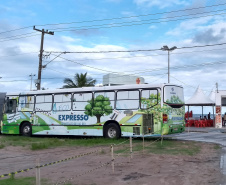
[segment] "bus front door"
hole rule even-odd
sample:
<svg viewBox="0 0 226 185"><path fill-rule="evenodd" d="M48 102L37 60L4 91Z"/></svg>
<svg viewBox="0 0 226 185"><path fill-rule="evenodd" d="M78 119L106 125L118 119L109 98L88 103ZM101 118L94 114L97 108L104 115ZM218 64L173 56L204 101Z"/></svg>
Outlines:
<svg viewBox="0 0 226 185"><path fill-rule="evenodd" d="M2 121L3 117L3 109L6 95L6 93L1 93L0 91L0 123Z"/></svg>

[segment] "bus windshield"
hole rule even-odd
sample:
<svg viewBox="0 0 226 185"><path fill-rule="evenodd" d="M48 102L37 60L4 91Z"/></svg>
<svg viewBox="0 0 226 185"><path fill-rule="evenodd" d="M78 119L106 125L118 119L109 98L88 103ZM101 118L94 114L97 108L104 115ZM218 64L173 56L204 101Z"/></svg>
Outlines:
<svg viewBox="0 0 226 185"><path fill-rule="evenodd" d="M173 108L179 108L183 106L184 104L184 99L183 88L179 86L170 85L166 85L165 87L164 85L164 103L167 104Z"/></svg>

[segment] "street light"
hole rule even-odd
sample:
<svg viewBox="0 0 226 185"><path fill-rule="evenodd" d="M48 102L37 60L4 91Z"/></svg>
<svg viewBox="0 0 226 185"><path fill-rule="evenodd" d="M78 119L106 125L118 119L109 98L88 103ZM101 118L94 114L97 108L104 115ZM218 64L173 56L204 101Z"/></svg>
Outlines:
<svg viewBox="0 0 226 185"><path fill-rule="evenodd" d="M170 83L170 51L172 51L178 48L175 46L171 48L170 48L166 45L162 47L161 50L166 51L168 51L168 83Z"/></svg>
<svg viewBox="0 0 226 185"><path fill-rule="evenodd" d="M29 75L31 78L30 91L32 91L32 80L33 76L34 76L36 75L31 73L31 75Z"/></svg>

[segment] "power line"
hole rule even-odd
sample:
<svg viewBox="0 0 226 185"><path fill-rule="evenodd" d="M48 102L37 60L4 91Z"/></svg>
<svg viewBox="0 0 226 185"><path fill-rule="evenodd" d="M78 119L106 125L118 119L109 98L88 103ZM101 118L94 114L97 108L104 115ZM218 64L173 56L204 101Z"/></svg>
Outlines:
<svg viewBox="0 0 226 185"><path fill-rule="evenodd" d="M217 44L209 44L196 46L192 46L177 48L178 49L184 49L197 48L207 47L212 46L216 46L225 45L226 43L219 43Z"/></svg>
<svg viewBox="0 0 226 185"><path fill-rule="evenodd" d="M62 53L66 54L75 53L81 53L79 54L84 53L86 54L93 53L91 54L96 53L112 53L123 52L121 53L126 52L144 52L157 51L161 51L161 49L141 49L137 50L116 50L100 51L45 51L43 52L50 53ZM211 44L201 45L191 46L181 47L177 47L177 49L182 49L199 48L205 47L216 46L225 45L226 43L218 43L216 44ZM61 58L60 56L59 58Z"/></svg>
<svg viewBox="0 0 226 185"><path fill-rule="evenodd" d="M204 16L195 17L180 19L168 20L164 21L152 22L142 23L132 24L122 25L118 25L118 26L114 24L114 26L107 26L90 28L84 29L85 28L79 29L69 29L61 30L57 31L57 29L55 32L73 31L85 30L96 29L112 28L121 27L136 26L141 25L152 24L157 23L161 23L172 22L182 20L186 20L198 18L208 17L218 15L222 15L226 14L226 13L222 13L220 14L216 14Z"/></svg>
<svg viewBox="0 0 226 185"><path fill-rule="evenodd" d="M33 26L25 26L27 27L23 27L19 28L6 31L2 32L0 32L0 34L11 32L21 30L32 27Z"/></svg>
<svg viewBox="0 0 226 185"><path fill-rule="evenodd" d="M4 40L0 40L0 42L2 42L14 40L25 38L31 37L38 36L38 34L34 34L34 35L27 36L15 38L14 39L10 39L6 40L8 39Z"/></svg>
<svg viewBox="0 0 226 185"><path fill-rule="evenodd" d="M210 62L198 64L190 65L175 66L171 67L171 69L190 68L200 66L207 66L219 64L223 64L226 63L226 61L219 61L215 62ZM137 73L129 74L122 74L124 75L119 74L117 75L122 76L134 75L137 74L144 73L156 71L166 70L168 68L166 67L162 68L158 68L150 69L145 71L141 71ZM60 71L49 68L46 69L48 69L56 72L59 73L68 75L68 73L60 72ZM30 81L28 80L17 80L5 81L1 81L0 79L0 82L8 82L25 81ZM41 78L44 79L56 79L55 77L53 78ZM159 74L152 74L155 75L162 75L163 73ZM118 78L116 77L110 77L113 78ZM140 75L143 76L147 76L145 75ZM97 79L101 79L99 78L94 78ZM71 75L69 76L73 76L75 75ZM96 74L91 74L94 75ZM102 74L97 74L100 75ZM150 76L149 74L148 76ZM62 78L64 78L63 76ZM59 79L61 79L60 77Z"/></svg>
<svg viewBox="0 0 226 185"><path fill-rule="evenodd" d="M54 30L57 32L65 31L69 29L76 28L76 30L80 30L84 28L91 28L95 26L99 26L97 28L94 29L96 29L100 26L103 26L108 25L110 28L112 24L114 26L118 24L119 25L121 24L122 25L126 23L130 23L133 22L131 23L141 22L145 22L153 20L163 20L173 18L183 17L185 16L198 15L202 14L211 13L209 12L201 12L199 13L195 13L191 14L183 15L168 17L161 18L149 19L145 20L131 21L116 23L106 24L97 25L83 26L76 27L60 28L52 28L50 29ZM219 10L211 11L212 14L214 12L225 11L225 9L221 9L223 10ZM205 15L204 17L209 16L220 15L222 14L215 14L211 15ZM195 18L197 17L193 17L191 18ZM60 31L56 31L57 30L61 30ZM226 13L221 13L224 14ZM132 24L135 25L137 24ZM202 17L204 16L200 16ZM169 21L171 21L170 19ZM81 29L78 29L79 28Z"/></svg>
<svg viewBox="0 0 226 185"><path fill-rule="evenodd" d="M98 60L102 60L113 59L113 60L120 59L135 58L140 58L152 56L164 56L169 54L166 54L162 53L164 54L159 54L145 55L141 56L140 55L138 56L119 57L115 57L111 58L112 57L102 58L94 58L80 59L76 59L76 61L83 61L96 60L94 61ZM195 51L187 52L174 52L170 54L172 55L183 54L192 53L199 52L214 51L221 50L225 50L226 48L220 48L222 49L218 49L204 50ZM54 61L57 62L65 62L63 61Z"/></svg>
<svg viewBox="0 0 226 185"><path fill-rule="evenodd" d="M116 73L118 72L113 72L111 71L98 68L86 65L72 60L68 59L58 56L58 58L64 59L64 60L72 62L72 63L76 63L76 64L84 66L90 68L97 70L103 71L106 72ZM53 55L54 55L54 54L53 53ZM56 56L56 55L55 54L55 56Z"/></svg>
<svg viewBox="0 0 226 185"><path fill-rule="evenodd" d="M121 27L134 26L138 25L142 25L156 23L171 22L171 21L186 20L190 19L199 18L213 16L218 15L222 15L226 14L226 13L223 13L219 14L207 15L205 16L193 17L181 19L168 20L164 21L155 22L151 22L136 24L132 24L124 25L121 23L114 23L113 26L97 27L92 28L92 26L97 26L99 25L85 26L83 27L88 27L87 29L81 28L83 29L72 29L72 30L69 28L64 29L60 30L57 31L57 29L55 32L74 31L82 30L99 29L106 28ZM1 40L0 41L1 42L9 41L19 39L30 37L37 36L37 34L35 34L33 35L27 36L9 39ZM115 24L121 24L123 25L118 25L118 26ZM188 15L183 15L186 16L190 16ZM11 36L14 37L18 37L16 36ZM149 20L144 20L147 21ZM166 19L165 17L164 19ZM141 22L140 20L139 22ZM128 21L127 23L129 23ZM107 25L109 25L108 23ZM9 38L11 38L10 36Z"/></svg>
<svg viewBox="0 0 226 185"><path fill-rule="evenodd" d="M172 66L171 69L177 69L184 68L182 69L187 68L201 66L208 66L217 64L221 64L226 63L226 61L218 61L216 62L210 62L198 64L189 65L177 66ZM151 72L156 71L165 70L168 68L166 67L162 68L157 68L144 70L137 73L133 73L133 74L137 74ZM137 72L135 71L123 71L126 72ZM115 72L110 72L113 73L117 73ZM101 71L105 71L103 70L101 69ZM128 75L130 74L126 74L124 75Z"/></svg>
<svg viewBox="0 0 226 185"><path fill-rule="evenodd" d="M186 86L191 87L195 89L198 88L192 85L190 85L180 80L175 77L170 75L171 77L180 82ZM212 92L213 87L211 90L202 90L205 92ZM215 86L214 84L213 88Z"/></svg>
<svg viewBox="0 0 226 185"><path fill-rule="evenodd" d="M219 64L223 64L226 63L226 61L219 61L215 62L211 62L198 64L190 65L174 66L170 68L173 69L178 69L183 68L183 69L200 66L207 66ZM123 71L126 72L135 72L135 73L129 74L122 74L124 75L119 74L117 75L121 76L136 75L142 73L142 74L144 73L148 73L156 71L167 70L167 67L163 67L165 68L159 68L149 69L142 71L136 73L136 72L137 71ZM49 69L62 74L66 74L68 75L67 73L61 72L53 69L47 68ZM114 78L118 78L116 77L111 77ZM101 75L103 74L99 74L97 75ZM91 74L94 75L96 74ZM157 74L152 74L155 75ZM144 76L146 75L141 75ZM73 76L72 74L71 76Z"/></svg>
<svg viewBox="0 0 226 185"><path fill-rule="evenodd" d="M136 18L146 16L154 15L158 15L170 13L174 13L184 11L194 10L199 9L213 7L221 6L226 4L226 3L221 3L223 4L218 4L206 6L202 6L193 8L184 9L171 11L160 12L149 14L148 14L133 16L120 17L112 18L100 19L94 20L80 21L74 22L62 23L46 24L38 25L36 26L40 26L57 25L74 24L77 23L94 22L95 22L111 20L125 19L132 18ZM15 31L21 30L29 28L31 28L34 26L32 25L33 26L28 26L14 29L1 32L0 33L1 34L2 34Z"/></svg>
<svg viewBox="0 0 226 185"><path fill-rule="evenodd" d="M114 23L113 24L109 24L114 26L107 26L107 27L96 27L96 28L92 28L93 26L103 26L103 25L91 25L91 26L83 26L83 27L80 27L80 28L88 28L88 29L111 28L112 27L134 26L135 25L151 24L152 23L170 22L170 21L177 21L177 20L186 20L186 19L200 18L200 17L191 17L191 18L185 18L185 19L167 20L168 21L152 22L150 23L150 22L147 23L141 23L141 24L130 24L130 25L123 25L124 23L130 23L131 21L130 22ZM6 37L6 39L5 40L0 40L0 42L10 41L10 40L21 39L21 38L33 37L33 36L36 36L38 34L30 35L31 34L34 32L23 34L22 35L16 35L16 36ZM149 19L149 20L133 21L134 22L150 21L150 20L161 20L161 19L168 19L168 18L183 17L183 16L198 15L198 14L205 14L205 13L209 13L209 12L201 12L202 13L188 14L188 15L174 16L174 17L159 18L159 19ZM57 29L62 29L63 30L55 31L55 32L63 32L63 31L73 31L73 30L70 30L70 27L69 28L62 29L62 28L57 28L55 30L57 30ZM208 16L221 15L226 13L222 13L222 14L213 14L213 15L201 16L201 17L208 17ZM225 9L221 10L212 11L212 12L224 11ZM84 29L76 29L74 31L76 31L76 30L84 30ZM46 25L55 25L55 24L46 24ZM192 9L198 9L198 8L192 8ZM116 24L122 24L117 26ZM25 37L25 35L30 35L30 36L27 36ZM24 36L24 37L18 37L18 36ZM9 38L14 38L14 39L9 39ZM14 38L14 37L18 37L18 38ZM74 27L71 27L71 28L74 28ZM172 10L171 12L173 12ZM104 24L105 26L106 24ZM107 25L109 25L108 23ZM27 26L26 28L28 28ZM79 28L78 26L77 28ZM17 29L18 31L19 29ZM13 31L15 31L14 29ZM212 5L215 6L215 5ZM179 10L182 11L182 10Z"/></svg>
<svg viewBox="0 0 226 185"><path fill-rule="evenodd" d="M173 66L170 68L174 69L187 68L201 66L208 66L217 64L221 64L226 63L226 61L217 61L215 62L210 62L198 64L188 65L177 66ZM162 68L158 68L150 69L143 70L129 71L123 71L126 72L137 72L139 73L134 73L132 74L137 74L151 72L156 71L165 70L168 68L166 67ZM68 73L61 72L50 68L46 68L59 73L68 75ZM118 74L119 76L123 76L132 75L130 74L122 74L124 75ZM103 75L101 74L91 74L94 75ZM17 78L15 77L6 77L9 78ZM44 79L48 79L46 78L41 78ZM73 76L75 75L71 75L69 76ZM4 82L2 81L0 81L0 82ZM18 76L21 77L23 76ZM6 81L9 82L11 81ZM143 76L145 76L144 74ZM5 77L4 78L5 80Z"/></svg>
<svg viewBox="0 0 226 185"><path fill-rule="evenodd" d="M112 18L101 19L93 20L82 21L76 22L61 23L49 24L38 25L36 26L40 26L57 25L74 24L76 23L95 22L112 20L125 19L132 18L136 18L144 16L157 15L161 14L174 13L184 11L199 9L204 8L214 7L219 6L226 5L226 3L223 3L221 4L212 5L208 6L204 6L193 8L184 9L171 11L160 12L156 13L148 14L133 16L120 17Z"/></svg>
<svg viewBox="0 0 226 185"><path fill-rule="evenodd" d="M29 32L31 33L26 33L18 35L12 36L1 38L0 39L7 39L17 37L21 37L22 36L34 34L36 32Z"/></svg>

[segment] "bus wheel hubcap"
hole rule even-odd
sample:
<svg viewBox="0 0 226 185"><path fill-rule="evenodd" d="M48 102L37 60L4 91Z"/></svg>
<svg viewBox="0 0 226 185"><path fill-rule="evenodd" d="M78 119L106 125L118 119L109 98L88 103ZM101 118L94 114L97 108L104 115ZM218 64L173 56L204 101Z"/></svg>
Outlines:
<svg viewBox="0 0 226 185"><path fill-rule="evenodd" d="M110 127L108 131L108 135L111 139L112 138L116 137L116 129L112 127L111 128Z"/></svg>
<svg viewBox="0 0 226 185"><path fill-rule="evenodd" d="M30 132L30 127L29 126L25 126L23 130L23 132L27 134L28 133Z"/></svg>

